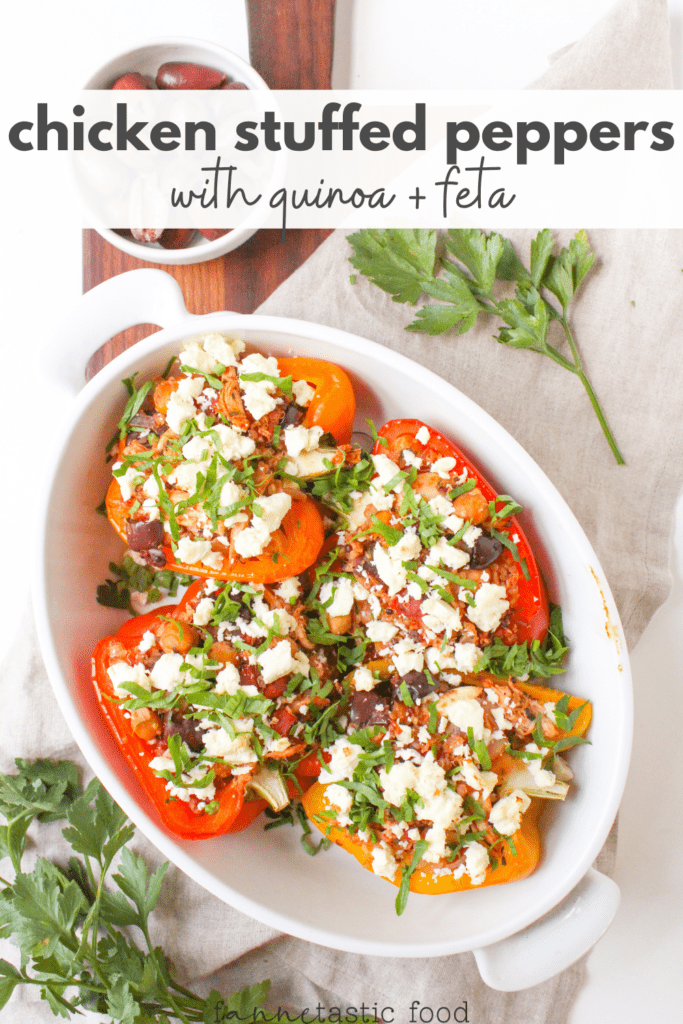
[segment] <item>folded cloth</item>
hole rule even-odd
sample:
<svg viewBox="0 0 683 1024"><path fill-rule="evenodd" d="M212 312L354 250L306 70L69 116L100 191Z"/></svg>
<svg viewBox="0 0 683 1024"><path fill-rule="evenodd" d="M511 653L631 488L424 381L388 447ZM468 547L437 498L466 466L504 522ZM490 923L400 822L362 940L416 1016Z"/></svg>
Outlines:
<svg viewBox="0 0 683 1024"><path fill-rule="evenodd" d="M529 87L535 89L672 89L673 82L669 43L669 20L666 0L622 0L598 22L596 26L582 39L551 56L552 67Z"/></svg>
<svg viewBox="0 0 683 1024"><path fill-rule="evenodd" d="M260 311L330 324L369 338L416 359L459 387L503 424L533 456L564 495L594 545L614 592L630 643L634 643L669 587L667 563L672 514L683 471L683 429L675 389L683 334L678 301L683 244L680 233L656 231L589 232L599 260L583 288L572 319L585 364L628 465L616 467L580 383L537 354L508 351L492 342L490 326L484 323L465 336L430 339L403 331L412 313L363 280L349 284L348 244L338 231L262 306ZM467 1020L481 1024L563 1024L583 975L580 965L528 991L508 995L490 990L482 982L470 954L407 962L338 952L285 936L228 907L172 867L153 921L152 940L166 948L181 978L200 991L216 986L225 992L269 977L274 982L268 1006L292 1010L360 1006L392 1007L395 1024L408 1024L412 1001L431 1008L457 1008L467 1001ZM667 15L664 0L626 0L557 61L535 88L662 88L670 86ZM0 771L12 771L14 756L68 758L84 764L57 707L40 656L31 617L28 613L0 672L0 702L5 711ZM20 989L3 1014L28 1024L54 1020L49 1007L36 1003L37 991ZM58 825L29 832L38 854L55 859L62 849ZM163 858L138 834L131 845L154 865ZM527 250L531 231L515 231L511 236L521 252ZM17 953L7 940L1 940L0 956L13 960ZM609 847L601 865L607 871L613 850Z"/></svg>

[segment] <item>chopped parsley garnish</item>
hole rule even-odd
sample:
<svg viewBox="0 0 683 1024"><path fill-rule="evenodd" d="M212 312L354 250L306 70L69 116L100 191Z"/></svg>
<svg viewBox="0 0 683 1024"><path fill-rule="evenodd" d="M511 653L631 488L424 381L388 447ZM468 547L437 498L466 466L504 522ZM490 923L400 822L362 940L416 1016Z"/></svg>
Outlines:
<svg viewBox="0 0 683 1024"><path fill-rule="evenodd" d="M401 883L395 903L396 914L400 916L404 911L406 907L409 893L410 881L411 877L429 846L428 840L419 840L415 845L412 859L410 865L404 867L401 872Z"/></svg>
<svg viewBox="0 0 683 1024"><path fill-rule="evenodd" d="M104 606L125 609L135 616L137 613L131 604L131 594L134 592L146 595L149 603L156 603L166 594L171 597L175 596L179 586L187 586L194 581L194 577L165 569L156 571L149 567L138 565L131 556L125 555L120 566L113 562L109 564L109 570L116 578L108 579L97 587L97 602Z"/></svg>

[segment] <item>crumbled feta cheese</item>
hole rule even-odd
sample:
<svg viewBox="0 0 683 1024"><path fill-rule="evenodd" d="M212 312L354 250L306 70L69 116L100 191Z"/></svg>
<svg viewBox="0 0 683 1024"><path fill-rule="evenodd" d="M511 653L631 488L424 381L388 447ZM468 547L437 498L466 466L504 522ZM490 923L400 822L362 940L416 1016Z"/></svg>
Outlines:
<svg viewBox="0 0 683 1024"><path fill-rule="evenodd" d="M256 446L255 441L226 424L217 423L210 429L217 437L217 443L212 442L212 450L216 450L227 460L235 461L247 457L253 453ZM221 470L220 464L218 470L220 476Z"/></svg>
<svg viewBox="0 0 683 1024"><path fill-rule="evenodd" d="M511 836L520 828L522 815L527 809L531 802L529 796L522 791L517 789L507 796L499 800L493 807L489 815L489 821L501 835Z"/></svg>
<svg viewBox="0 0 683 1024"><path fill-rule="evenodd" d="M132 497L136 487L144 482L144 476L139 468L129 466L122 475L115 476L121 490L121 494L124 501L128 501ZM122 469L123 463L119 461L112 466L112 472Z"/></svg>
<svg viewBox="0 0 683 1024"><path fill-rule="evenodd" d="M258 373L263 373L270 377L279 378L280 374L276 357L265 357L257 353L252 353L242 361L239 369L240 377L240 387L243 393L244 406L256 421L275 409L282 400L273 396L276 386L272 380L252 381L244 381L243 376Z"/></svg>
<svg viewBox="0 0 683 1024"><path fill-rule="evenodd" d="M447 646L442 650L437 647L430 647L426 650L425 654L428 670L433 673L437 673L446 669L455 667L455 660L453 656L453 647Z"/></svg>
<svg viewBox="0 0 683 1024"><path fill-rule="evenodd" d="M326 582L321 588L319 598L324 605L332 597L332 603L325 609L328 616L333 617L348 615L353 607L354 601L353 589L351 580L342 577L333 581Z"/></svg>
<svg viewBox="0 0 683 1024"><path fill-rule="evenodd" d="M193 618L193 624L200 626L204 626L208 624L214 609L215 601L209 597L205 597L199 601L196 607Z"/></svg>
<svg viewBox="0 0 683 1024"><path fill-rule="evenodd" d="M148 691L151 691L151 683L143 665L138 663L133 666L123 661L117 661L108 667L107 672L113 686L114 694L118 697L129 697L131 692L126 686L126 682L132 682Z"/></svg>
<svg viewBox="0 0 683 1024"><path fill-rule="evenodd" d="M282 640L275 645L265 650L257 658L257 663L260 668L264 682L268 684L281 677L299 672L307 675L310 670L307 657L300 652L293 656L290 641ZM304 658L307 670L305 673L302 667Z"/></svg>
<svg viewBox="0 0 683 1024"><path fill-rule="evenodd" d="M152 475L147 478L142 486L142 489L148 498L154 499L159 497L159 486L155 477Z"/></svg>
<svg viewBox="0 0 683 1024"><path fill-rule="evenodd" d="M395 763L388 772L382 767L379 771L379 782L385 799L391 804L399 808L404 801L409 788L415 790L418 776L418 768L410 762Z"/></svg>
<svg viewBox="0 0 683 1024"><path fill-rule="evenodd" d="M443 633L446 629L452 632L460 629L461 623L459 609L439 598L427 598L422 603L422 620L425 627L432 630L436 633Z"/></svg>
<svg viewBox="0 0 683 1024"><path fill-rule="evenodd" d="M178 359L181 366L185 365L195 370L202 372L209 372L213 370L217 361L211 354L206 352L202 343L198 340L192 340L185 343L183 350L179 354Z"/></svg>
<svg viewBox="0 0 683 1024"><path fill-rule="evenodd" d="M284 436L285 445L288 455L295 458L303 452L308 452L318 448L323 431L322 427L316 426L309 428L302 425L296 426L289 426L285 427Z"/></svg>
<svg viewBox="0 0 683 1024"><path fill-rule="evenodd" d="M223 728L209 729L204 735L204 741L207 755L214 757L221 757L232 764L246 764L257 762L258 758L252 747L250 733L241 731L233 740Z"/></svg>
<svg viewBox="0 0 683 1024"><path fill-rule="evenodd" d="M535 758L524 761L534 779L536 786L540 789L549 789L555 784L556 780L555 774L551 770L542 768L542 759L538 758ZM524 750L533 753L541 753L545 756L549 752L547 748L539 748L535 742L526 743Z"/></svg>
<svg viewBox="0 0 683 1024"><path fill-rule="evenodd" d="M327 804L336 808L343 814L347 814L351 808L353 803L353 797L351 792L347 789L335 783L326 786L324 793L324 799Z"/></svg>
<svg viewBox="0 0 683 1024"><path fill-rule="evenodd" d="M203 378L183 377L179 382L177 389L171 393L166 411L166 421L170 429L179 435L185 423L195 416L196 410L194 401L201 393L204 386Z"/></svg>
<svg viewBox="0 0 683 1024"><path fill-rule="evenodd" d="M470 526L463 535L463 541L468 547L472 548L483 531L478 527L474 526Z"/></svg>
<svg viewBox="0 0 683 1024"><path fill-rule="evenodd" d="M416 532L415 528L411 527L405 531L397 543L389 547L388 552L390 558L395 561L410 561L418 558L422 548L422 544L420 539Z"/></svg>
<svg viewBox="0 0 683 1024"><path fill-rule="evenodd" d="M422 459L409 449L402 450L402 456L406 464L417 469L420 469L422 465Z"/></svg>
<svg viewBox="0 0 683 1024"><path fill-rule="evenodd" d="M257 504L263 515L259 516L254 515L251 521L251 525L240 532L235 539L234 546L237 554L245 558L252 557L262 554L269 542L272 534L280 525L285 516L291 507L292 501L291 497L282 491L272 495L258 498Z"/></svg>
<svg viewBox="0 0 683 1024"><path fill-rule="evenodd" d="M337 739L327 750L331 758L327 766L328 770L322 769L320 782L338 782L344 780L351 780L359 761L360 756L363 752L363 748L342 736Z"/></svg>
<svg viewBox="0 0 683 1024"><path fill-rule="evenodd" d="M372 869L375 874L393 881L395 877L398 867L397 863L389 847L384 843L380 843L372 850Z"/></svg>
<svg viewBox="0 0 683 1024"><path fill-rule="evenodd" d="M211 783L202 787L176 786L170 780L165 783L170 796L179 799L184 802L188 802L193 795L204 802L209 801L215 796L215 785ZM175 774L175 766L171 755L166 751L165 753L152 759L149 763L150 768L157 773L168 771ZM207 773L210 766L206 764L198 764L182 774L181 778L185 784L199 779Z"/></svg>
<svg viewBox="0 0 683 1024"><path fill-rule="evenodd" d="M228 339L221 335L216 333L212 333L205 336L202 340L205 351L215 357L217 361L227 367L237 365L237 357L243 352L246 347L245 343L241 340L237 339Z"/></svg>
<svg viewBox="0 0 683 1024"><path fill-rule="evenodd" d="M458 779L464 781L471 789L483 791L484 799L493 791L498 781L498 777L496 773L491 771L483 771L470 760L465 760L462 764L460 773Z"/></svg>
<svg viewBox="0 0 683 1024"><path fill-rule="evenodd" d="M409 640L400 640L393 646L391 660L399 676L405 676L411 671L415 671L422 672L424 665L424 647L417 645Z"/></svg>
<svg viewBox="0 0 683 1024"><path fill-rule="evenodd" d="M374 679L371 671L368 668L360 667L355 670L353 675L354 689L357 691L370 691L376 686L379 680Z"/></svg>
<svg viewBox="0 0 683 1024"><path fill-rule="evenodd" d="M381 644L389 642L398 633L398 628L387 622L377 621L373 621L367 624L366 630L366 634L370 641L377 644Z"/></svg>
<svg viewBox="0 0 683 1024"><path fill-rule="evenodd" d="M465 858L465 869L470 878L473 885L480 885L484 882L489 864L488 852L485 846L477 842L467 844Z"/></svg>
<svg viewBox="0 0 683 1024"><path fill-rule="evenodd" d="M224 693L230 695L235 695L240 687L240 675L239 671L235 665L228 663L223 667L216 677L215 693Z"/></svg>
<svg viewBox="0 0 683 1024"><path fill-rule="evenodd" d="M447 855L450 851L447 845L445 828L435 823L425 834L425 840L430 844L422 857L422 861L432 863L440 860Z"/></svg>
<svg viewBox="0 0 683 1024"><path fill-rule="evenodd" d="M455 571L461 568L469 562L469 555L458 548L450 545L443 536L429 550L426 559L427 566L432 565L438 566L442 565L450 570Z"/></svg>
<svg viewBox="0 0 683 1024"><path fill-rule="evenodd" d="M416 438L421 444L426 445L430 439L430 435L429 431L427 427L423 425L418 430L416 433Z"/></svg>
<svg viewBox="0 0 683 1024"><path fill-rule="evenodd" d="M470 643L459 643L454 645L454 666L459 672L470 673L474 672L475 667L483 652L475 645Z"/></svg>
<svg viewBox="0 0 683 1024"><path fill-rule="evenodd" d="M301 407L307 407L312 400L315 394L315 388L303 380L292 382L292 391L294 400L297 405Z"/></svg>
<svg viewBox="0 0 683 1024"><path fill-rule="evenodd" d="M223 556L218 552L212 551L211 542L207 540L193 540L189 537L182 537L177 545L176 554L178 561L191 565L201 562L211 568L219 569L223 562Z"/></svg>
<svg viewBox="0 0 683 1024"><path fill-rule="evenodd" d="M436 515L443 516L450 516L453 512L453 504L444 495L439 493L428 501L428 505Z"/></svg>
<svg viewBox="0 0 683 1024"><path fill-rule="evenodd" d="M432 464L431 470L436 473L441 479L447 479L454 468L456 464L456 460L452 457L441 457Z"/></svg>
<svg viewBox="0 0 683 1024"><path fill-rule="evenodd" d="M371 455L372 461L378 478L373 481L374 487L379 491L395 477L400 471L399 466L385 455L381 453ZM398 491L402 489L404 480L400 479L394 486L393 490Z"/></svg>
<svg viewBox="0 0 683 1024"><path fill-rule="evenodd" d="M389 597L394 596L404 588L407 582L407 571L403 566L401 560L396 560L392 558L389 552L384 549L379 541L375 543L373 554L373 560L380 578L387 585Z"/></svg>
<svg viewBox="0 0 683 1024"><path fill-rule="evenodd" d="M138 645L138 649L141 653L145 653L153 647L157 641L154 633L150 631L145 631L139 644Z"/></svg>
<svg viewBox="0 0 683 1024"><path fill-rule="evenodd" d="M484 719L483 709L476 699L461 696L463 691L455 690L445 694L438 700L439 712L466 735L469 727L472 727L475 740L481 740L485 738Z"/></svg>
<svg viewBox="0 0 683 1024"><path fill-rule="evenodd" d="M247 491L239 485L233 481L227 481L222 487L219 500L221 508L228 509L241 500L247 495ZM248 517L244 511L238 511L233 515L228 517L223 520L225 526L229 528L237 523L248 521Z"/></svg>
<svg viewBox="0 0 683 1024"><path fill-rule="evenodd" d="M505 587L496 584L482 583L477 590L474 598L475 602L474 606L469 606L466 613L468 618L480 629L484 632L489 632L497 629L504 615L511 606L507 600Z"/></svg>
<svg viewBox="0 0 683 1024"><path fill-rule="evenodd" d="M283 581L279 586L275 588L275 593L284 600L289 600L292 598L298 598L301 592L301 586L298 579L295 577L291 577L291 578Z"/></svg>
<svg viewBox="0 0 683 1024"><path fill-rule="evenodd" d="M152 669L150 675L152 681L157 688L168 691L184 681L186 677L186 671L181 671L180 667L185 661L182 655L175 653L165 653L161 657L155 664Z"/></svg>
<svg viewBox="0 0 683 1024"><path fill-rule="evenodd" d="M505 718L505 714L503 709L499 707L494 707L491 712L496 724L497 728L502 731L508 730L513 728L513 724Z"/></svg>

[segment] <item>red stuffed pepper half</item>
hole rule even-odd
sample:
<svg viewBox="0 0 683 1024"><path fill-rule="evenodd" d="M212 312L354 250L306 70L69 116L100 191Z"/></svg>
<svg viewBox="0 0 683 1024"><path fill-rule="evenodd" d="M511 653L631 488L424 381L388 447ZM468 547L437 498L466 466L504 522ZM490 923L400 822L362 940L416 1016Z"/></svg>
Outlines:
<svg viewBox="0 0 683 1024"><path fill-rule="evenodd" d="M305 594L299 579L292 578L275 586L197 580L179 603L126 622L116 635L101 640L93 655L93 681L99 705L112 734L166 829L183 838L202 839L245 828L267 805L280 812L294 795L303 791L313 770L310 752L329 739L326 728L339 703L328 650L307 640L303 615Z"/></svg>

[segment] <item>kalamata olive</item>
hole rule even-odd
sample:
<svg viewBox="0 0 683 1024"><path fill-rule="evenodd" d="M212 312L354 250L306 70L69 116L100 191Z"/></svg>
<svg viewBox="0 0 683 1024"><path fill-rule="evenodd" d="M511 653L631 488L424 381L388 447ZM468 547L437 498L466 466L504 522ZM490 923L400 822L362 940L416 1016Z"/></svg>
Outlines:
<svg viewBox="0 0 683 1024"><path fill-rule="evenodd" d="M162 543L164 534L163 526L160 520L154 520L149 522L126 520L126 537L128 545L133 551L143 551L160 547Z"/></svg>
<svg viewBox="0 0 683 1024"><path fill-rule="evenodd" d="M206 228L199 228L198 231L202 235L209 241L213 241L229 233L233 229L227 228L228 229Z"/></svg>
<svg viewBox="0 0 683 1024"><path fill-rule="evenodd" d="M207 90L221 88L227 79L227 75L223 72L211 67L189 62L167 62L159 68L156 78L156 84L159 89L182 89Z"/></svg>
<svg viewBox="0 0 683 1024"><path fill-rule="evenodd" d="M166 556L161 548L151 548L142 553L145 560L149 565L156 569L163 569L167 562Z"/></svg>
<svg viewBox="0 0 683 1024"><path fill-rule="evenodd" d="M363 449L366 453L372 453L375 443L375 442L371 435L364 432L357 431L352 433L351 438L352 443Z"/></svg>
<svg viewBox="0 0 683 1024"><path fill-rule="evenodd" d="M201 750L204 745L203 737L205 733L200 728L199 721L182 717L179 712L175 711L167 719L164 726L164 738L168 740L172 735L179 734L182 741L186 743L189 749L195 752Z"/></svg>
<svg viewBox="0 0 683 1024"><path fill-rule="evenodd" d="M321 435L319 442L319 447L336 447L337 443L333 435L329 431Z"/></svg>
<svg viewBox="0 0 683 1024"><path fill-rule="evenodd" d="M153 243L159 240L164 230L163 228L131 228L130 231L136 241L146 243Z"/></svg>
<svg viewBox="0 0 683 1024"><path fill-rule="evenodd" d="M397 699L401 699L400 687L402 683L405 683L412 700L420 699L430 693L434 690L434 684L430 682L425 673L412 670L400 678L394 689L394 694Z"/></svg>
<svg viewBox="0 0 683 1024"><path fill-rule="evenodd" d="M383 725L388 723L389 717L389 708L385 698L372 691L357 691L352 698L349 710L349 721L360 729L372 725Z"/></svg>
<svg viewBox="0 0 683 1024"><path fill-rule="evenodd" d="M297 426L301 424L305 418L306 412L294 403L292 402L287 407L280 421L281 428L285 428L288 426Z"/></svg>
<svg viewBox="0 0 683 1024"><path fill-rule="evenodd" d="M159 241L162 247L169 250L182 249L187 247L194 233L194 229L189 229L175 228L177 229L166 228L160 237Z"/></svg>
<svg viewBox="0 0 683 1024"><path fill-rule="evenodd" d="M147 414L139 412L132 417L129 422L129 426L140 427L149 430L155 430L155 422L153 417Z"/></svg>
<svg viewBox="0 0 683 1024"><path fill-rule="evenodd" d="M149 88L148 84L142 75L137 72L129 72L119 77L111 87L114 90L145 90Z"/></svg>
<svg viewBox="0 0 683 1024"><path fill-rule="evenodd" d="M499 540L486 534L482 534L476 539L470 558L470 568L479 570L485 568L493 563L499 556L503 550L503 546Z"/></svg>

